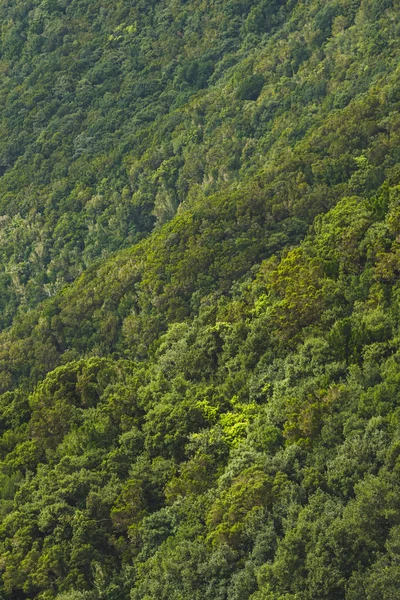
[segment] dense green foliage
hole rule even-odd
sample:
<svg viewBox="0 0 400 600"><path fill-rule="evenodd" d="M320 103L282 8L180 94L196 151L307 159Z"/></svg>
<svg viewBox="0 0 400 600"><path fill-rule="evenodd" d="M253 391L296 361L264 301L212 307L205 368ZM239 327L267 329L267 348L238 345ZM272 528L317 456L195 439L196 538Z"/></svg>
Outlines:
<svg viewBox="0 0 400 600"><path fill-rule="evenodd" d="M13 600L394 600L400 585L400 137L399 3L394 0L340 0L278 3L273 0L170 0L135 3L75 0L12 0L2 5L0 195L1 217L0 450L0 599Z"/></svg>
<svg viewBox="0 0 400 600"><path fill-rule="evenodd" d="M383 181L383 166L393 166L390 150L396 98L397 38L397 6L390 0L350 1L299 3L270 0L187 1L179 0L120 2L76 0L12 0L1 5L0 82L0 176L2 316L0 326L9 325L19 305L26 310L72 281L93 262L123 247L128 247L173 216L182 207L224 189L231 190L268 168L276 212L282 212L310 187L308 207L316 214L336 201L353 174L352 192L371 191ZM365 165L354 162L373 135L377 137ZM321 126L319 139L306 144L305 137ZM352 100L364 95L373 95L350 109ZM328 130L335 139L323 139ZM293 159L290 153L300 146Z"/></svg>

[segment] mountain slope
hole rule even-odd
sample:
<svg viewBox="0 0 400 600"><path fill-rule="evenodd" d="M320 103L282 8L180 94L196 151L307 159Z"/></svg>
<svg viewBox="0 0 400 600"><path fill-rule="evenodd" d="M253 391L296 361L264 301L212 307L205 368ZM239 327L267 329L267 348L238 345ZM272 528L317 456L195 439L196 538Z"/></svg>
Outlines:
<svg viewBox="0 0 400 600"><path fill-rule="evenodd" d="M387 87L389 93L383 102L395 102L396 84L391 79L397 68L398 44L397 6L387 3L275 4L271 2L167 2L115 4L27 2L23 0L2 5L3 32L0 53L4 75L0 84L2 133L0 195L2 218L2 323L7 327L20 304L25 311L76 278L88 265L120 248L129 246L174 215L178 206L185 205L243 181L274 160L280 161L305 135L371 89ZM314 177L327 187L347 181L355 169L343 146L334 147L329 155L321 148L320 161L314 173L304 172L307 184ZM377 127L374 115L353 115L350 152L361 152ZM376 188L382 182L381 163L385 158L388 133L383 124L379 141L372 154L368 187ZM294 175L302 168L298 165L291 165ZM360 117L365 129L358 131Z"/></svg>
<svg viewBox="0 0 400 600"><path fill-rule="evenodd" d="M2 128L2 175L0 179L3 330L0 334L0 596L8 600L335 600L393 599L398 592L399 480L399 313L400 157L398 4L382 1L309 3L223 2L86 3L75 0L71 4L11 2L2 6Z"/></svg>
<svg viewBox="0 0 400 600"><path fill-rule="evenodd" d="M56 597L56 591L75 589L64 597L198 598L288 598L379 597L397 576L395 541L398 524L397 488L399 315L397 306L398 278L399 187L385 187L375 199L347 198L315 223L315 229L299 247L265 261L232 294L207 299L192 322L174 323L159 340L150 359L138 364L122 358L89 357L68 362L49 373L30 395L21 388L2 395L2 461L3 483L2 565L5 597Z"/></svg>

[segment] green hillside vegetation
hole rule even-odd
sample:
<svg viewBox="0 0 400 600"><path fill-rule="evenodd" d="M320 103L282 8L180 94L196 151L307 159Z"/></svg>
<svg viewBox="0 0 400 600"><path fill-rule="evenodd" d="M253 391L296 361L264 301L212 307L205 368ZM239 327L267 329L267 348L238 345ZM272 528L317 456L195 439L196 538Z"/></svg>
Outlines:
<svg viewBox="0 0 400 600"><path fill-rule="evenodd" d="M133 6L120 2L11 0L1 6L0 83L0 136L1 288L2 326L8 326L21 303L24 312L74 280L92 263L134 243L174 216L175 212L219 191L234 189L268 168L288 162L280 176L271 168L271 176L276 180L274 204L292 204L286 188L310 186L315 193L308 201L315 214L330 207L343 192L341 188L360 166L353 160L361 154L372 136L377 136L363 175L352 182L355 193L374 190L383 182L383 169L396 163L392 156L385 166L395 113L398 55L397 6L386 0L370 2L280 3L273 0L185 1L135 1ZM296 155L296 162L290 162L291 153L318 126L323 137L309 149L313 156ZM357 98L359 108L344 123L339 114ZM324 140L325 125L335 139ZM370 103L365 99L375 90L377 94Z"/></svg>
<svg viewBox="0 0 400 600"><path fill-rule="evenodd" d="M286 2L173 0L127 3L10 0L1 7L1 205L0 462L0 599L17 600L394 600L400 586L400 242L400 4L387 0Z"/></svg>

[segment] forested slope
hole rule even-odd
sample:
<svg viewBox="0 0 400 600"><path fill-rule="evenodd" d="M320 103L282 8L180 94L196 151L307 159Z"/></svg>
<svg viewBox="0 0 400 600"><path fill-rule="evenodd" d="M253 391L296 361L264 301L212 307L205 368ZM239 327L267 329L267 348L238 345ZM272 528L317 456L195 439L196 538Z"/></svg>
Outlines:
<svg viewBox="0 0 400 600"><path fill-rule="evenodd" d="M398 90L393 79L398 65L397 9L389 0L369 2L276 2L268 0L191 1L115 2L12 0L1 5L0 84L0 177L2 325L9 325L20 303L25 311L72 281L94 261L135 242L172 217L180 205L187 206L222 189L232 189L269 165L287 160L286 174L276 181L281 204L292 201L285 188L317 184L315 214L331 205L358 166L353 160L366 146L366 139L381 134L369 156L367 182L353 181L356 191L366 183L368 193L383 181L382 167L393 120L389 115ZM333 138L330 152L317 141L307 165L289 163L290 153L311 130L329 121ZM347 118L347 136L335 132L342 111L355 99L386 86L387 94L379 100L387 105L380 120L369 105ZM332 195L331 186L340 186Z"/></svg>
<svg viewBox="0 0 400 600"><path fill-rule="evenodd" d="M391 1L267 2L119 2L23 2L2 4L1 157L0 204L3 215L0 243L2 262L0 357L0 597L9 600L391 600L398 596L400 527L399 451L400 337L400 132L399 5Z"/></svg>

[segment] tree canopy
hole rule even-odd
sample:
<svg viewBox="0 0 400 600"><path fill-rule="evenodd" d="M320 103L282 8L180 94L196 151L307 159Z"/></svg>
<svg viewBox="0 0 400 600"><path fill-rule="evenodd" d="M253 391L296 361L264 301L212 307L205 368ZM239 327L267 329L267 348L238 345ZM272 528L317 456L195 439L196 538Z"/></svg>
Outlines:
<svg viewBox="0 0 400 600"><path fill-rule="evenodd" d="M399 457L400 337L400 136L399 5L397 0L280 1L270 0L161 0L157 1L9 0L0 7L0 128L0 599L17 600L391 600L398 596L400 527Z"/></svg>

